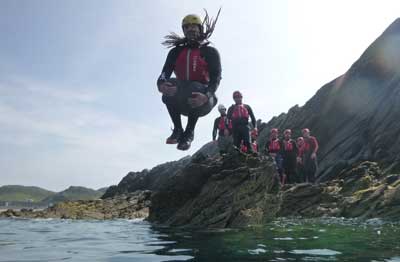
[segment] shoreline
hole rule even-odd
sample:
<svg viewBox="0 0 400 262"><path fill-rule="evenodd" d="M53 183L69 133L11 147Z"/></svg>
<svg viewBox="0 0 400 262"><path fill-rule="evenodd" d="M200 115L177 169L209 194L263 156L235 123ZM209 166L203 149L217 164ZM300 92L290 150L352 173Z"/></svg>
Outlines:
<svg viewBox="0 0 400 262"><path fill-rule="evenodd" d="M39 208L28 208L24 207L26 208L22 207L23 208L19 207L1 207L0 209L0 213L4 212L10 209L16 211L21 211L23 209L29 209L27 210L32 209L34 211L42 211L47 208L43 207Z"/></svg>

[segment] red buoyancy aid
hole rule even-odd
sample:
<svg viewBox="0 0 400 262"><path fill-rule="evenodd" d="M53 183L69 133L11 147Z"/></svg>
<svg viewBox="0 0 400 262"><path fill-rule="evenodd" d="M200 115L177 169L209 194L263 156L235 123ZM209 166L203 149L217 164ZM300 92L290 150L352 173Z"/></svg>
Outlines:
<svg viewBox="0 0 400 262"><path fill-rule="evenodd" d="M255 142L252 143L253 150L254 152L258 152L258 144Z"/></svg>
<svg viewBox="0 0 400 262"><path fill-rule="evenodd" d="M249 118L249 114L248 110L243 103L239 105L235 105L232 114L232 119L247 119Z"/></svg>
<svg viewBox="0 0 400 262"><path fill-rule="evenodd" d="M219 122L218 128L219 130L232 129L232 124L230 120L228 120L226 116L221 116Z"/></svg>
<svg viewBox="0 0 400 262"><path fill-rule="evenodd" d="M311 136L308 138L304 138L304 151L306 151L306 152L311 150L312 152L315 149L318 143L315 137Z"/></svg>
<svg viewBox="0 0 400 262"><path fill-rule="evenodd" d="M199 48L191 48L185 47L180 53L175 63L174 72L178 80L184 80L197 81L206 84L209 82L209 78L208 65L204 58L201 56Z"/></svg>
<svg viewBox="0 0 400 262"><path fill-rule="evenodd" d="M280 146L279 139L274 139L276 140L270 140L270 142L268 150L271 153L275 153L279 151L280 151Z"/></svg>
<svg viewBox="0 0 400 262"><path fill-rule="evenodd" d="M254 152L258 152L258 146L256 142L255 142L251 143L251 144L253 151ZM240 150L245 153L249 150L247 150L247 145L246 147L242 142L241 147L241 149Z"/></svg>
<svg viewBox="0 0 400 262"><path fill-rule="evenodd" d="M294 147L293 143L295 142L291 140L286 141L285 139L283 142L284 146L284 150L287 151L293 151Z"/></svg>
<svg viewBox="0 0 400 262"><path fill-rule="evenodd" d="M305 148L303 144L302 146L298 146L298 157L302 157L304 153L304 148Z"/></svg>

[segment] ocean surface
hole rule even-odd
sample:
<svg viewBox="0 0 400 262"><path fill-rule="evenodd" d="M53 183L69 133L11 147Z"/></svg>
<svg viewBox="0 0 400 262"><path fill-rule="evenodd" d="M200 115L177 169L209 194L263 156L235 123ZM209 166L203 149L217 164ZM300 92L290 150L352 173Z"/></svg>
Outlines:
<svg viewBox="0 0 400 262"><path fill-rule="evenodd" d="M242 229L216 230L196 230L156 227L144 221L136 220L93 221L51 220L0 219L0 261L41 261L105 261L112 262L141 261L263 261L369 261L400 262L400 223L390 223L375 219L365 221L327 218L325 219L283 219L272 222L264 226L249 227Z"/></svg>

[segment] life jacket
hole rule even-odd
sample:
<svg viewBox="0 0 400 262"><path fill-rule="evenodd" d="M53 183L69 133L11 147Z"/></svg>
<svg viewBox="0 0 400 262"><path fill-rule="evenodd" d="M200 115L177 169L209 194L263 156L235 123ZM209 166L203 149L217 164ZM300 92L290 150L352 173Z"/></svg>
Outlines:
<svg viewBox="0 0 400 262"><path fill-rule="evenodd" d="M285 151L290 152L294 150L294 144L293 146L294 141L290 139L291 140L286 141L286 140L283 141L284 149Z"/></svg>
<svg viewBox="0 0 400 262"><path fill-rule="evenodd" d="M237 119L247 119L249 118L249 114L248 110L244 104L239 104L241 105L234 105L234 108L232 114L232 119L236 120Z"/></svg>
<svg viewBox="0 0 400 262"><path fill-rule="evenodd" d="M251 144L253 151L254 152L258 152L258 146L256 142L255 142L251 143ZM248 151L247 145L246 147L242 142L241 147L241 149L240 150L245 153Z"/></svg>
<svg viewBox="0 0 400 262"><path fill-rule="evenodd" d="M300 146L298 146L298 157L302 157L304 154L304 145Z"/></svg>
<svg viewBox="0 0 400 262"><path fill-rule="evenodd" d="M279 139L272 140L271 138L268 150L271 153L275 153L280 151L280 143Z"/></svg>
<svg viewBox="0 0 400 262"><path fill-rule="evenodd" d="M225 116L221 116L219 121L218 128L221 132L222 131L226 129L232 129L232 124L230 120Z"/></svg>
<svg viewBox="0 0 400 262"><path fill-rule="evenodd" d="M255 142L252 143L253 150L254 152L258 152L258 144Z"/></svg>
<svg viewBox="0 0 400 262"><path fill-rule="evenodd" d="M209 82L209 78L208 65L204 58L201 55L200 48L193 48L185 47L179 54L175 63L174 72L178 80L182 80L197 81L206 84Z"/></svg>

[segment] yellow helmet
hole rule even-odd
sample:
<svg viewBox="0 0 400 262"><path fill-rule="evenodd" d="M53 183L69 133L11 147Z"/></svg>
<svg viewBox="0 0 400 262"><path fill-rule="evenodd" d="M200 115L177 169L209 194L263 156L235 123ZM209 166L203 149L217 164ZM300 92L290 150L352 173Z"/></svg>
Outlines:
<svg viewBox="0 0 400 262"><path fill-rule="evenodd" d="M195 24L201 26L202 26L202 22L200 17L198 15L192 14L188 14L190 15L185 16L182 21L182 27L188 24Z"/></svg>

